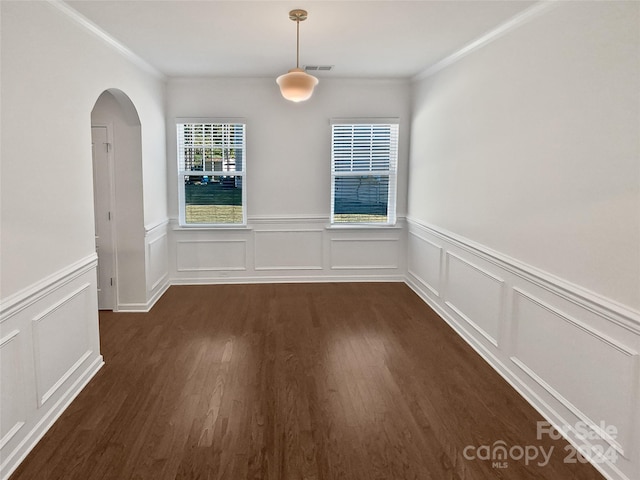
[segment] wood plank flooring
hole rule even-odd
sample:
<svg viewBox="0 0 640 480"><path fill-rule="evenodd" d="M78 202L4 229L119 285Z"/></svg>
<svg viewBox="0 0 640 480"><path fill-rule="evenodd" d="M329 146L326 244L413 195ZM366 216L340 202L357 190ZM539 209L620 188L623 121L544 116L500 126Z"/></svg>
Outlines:
<svg viewBox="0 0 640 480"><path fill-rule="evenodd" d="M12 475L11 480L48 479L274 479L450 480L483 479L602 479L590 464L564 464L566 442L536 438L536 422L543 419L521 397L403 283L337 283L197 286L172 286L149 314L100 313L101 348L106 364ZM548 465L539 466L543 456L529 462L508 458L506 468L494 468L491 460L465 459L480 446L493 446L498 442L514 446L554 449Z"/></svg>

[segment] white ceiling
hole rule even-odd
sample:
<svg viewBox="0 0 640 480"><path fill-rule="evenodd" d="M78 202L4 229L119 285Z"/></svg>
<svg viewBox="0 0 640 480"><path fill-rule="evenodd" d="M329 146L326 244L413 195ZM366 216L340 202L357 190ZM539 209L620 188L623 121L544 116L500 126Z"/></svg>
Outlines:
<svg viewBox="0 0 640 480"><path fill-rule="evenodd" d="M119 1L109 0L75 1L67 0L67 4L167 76L276 76L295 66L295 23L287 18L290 9L301 8L309 11L309 19L300 24L300 65L334 65L332 72L320 72L317 76L336 77L406 78L417 74L535 3L531 1L386 0L366 1L313 0L286 1L202 0L137 0Z"/></svg>

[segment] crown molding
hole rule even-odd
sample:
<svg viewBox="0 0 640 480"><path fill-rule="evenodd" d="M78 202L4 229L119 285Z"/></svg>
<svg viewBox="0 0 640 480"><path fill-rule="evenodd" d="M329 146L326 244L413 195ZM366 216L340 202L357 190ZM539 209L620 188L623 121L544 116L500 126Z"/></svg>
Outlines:
<svg viewBox="0 0 640 480"><path fill-rule="evenodd" d="M140 68L160 79L166 80L166 76L139 56L87 18L67 4L62 0L46 0L48 4L55 8L87 31L100 39L110 47L125 58Z"/></svg>
<svg viewBox="0 0 640 480"><path fill-rule="evenodd" d="M550 11L555 8L560 4L560 0L544 0L538 2L530 7L517 14L458 50L423 70L419 73L412 77L412 81L418 81L427 78L445 68L455 63L469 54L491 43L509 32Z"/></svg>

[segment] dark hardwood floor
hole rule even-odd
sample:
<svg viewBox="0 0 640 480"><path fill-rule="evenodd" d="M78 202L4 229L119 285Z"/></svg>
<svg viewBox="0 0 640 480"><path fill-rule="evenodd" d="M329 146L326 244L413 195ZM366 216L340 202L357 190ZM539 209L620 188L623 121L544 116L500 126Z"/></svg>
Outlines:
<svg viewBox="0 0 640 480"><path fill-rule="evenodd" d="M566 442L536 438L536 422L543 419L521 397L403 283L172 286L149 314L100 313L101 348L106 364L12 475L11 480L38 479L352 479L373 480L412 479L602 479L590 464L564 464ZM515 446L554 449L548 464L541 467L542 455L532 461L509 459L497 469L490 460L466 459L481 446L494 446L504 441L508 449Z"/></svg>

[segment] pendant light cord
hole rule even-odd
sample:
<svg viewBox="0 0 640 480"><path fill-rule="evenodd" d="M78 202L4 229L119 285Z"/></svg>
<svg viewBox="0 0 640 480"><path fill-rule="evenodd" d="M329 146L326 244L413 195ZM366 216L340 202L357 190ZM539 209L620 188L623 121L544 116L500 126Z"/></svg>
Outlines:
<svg viewBox="0 0 640 480"><path fill-rule="evenodd" d="M297 33L297 37L296 56L296 68L299 68L299 31L300 19L298 18L296 19Z"/></svg>

